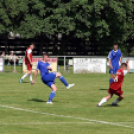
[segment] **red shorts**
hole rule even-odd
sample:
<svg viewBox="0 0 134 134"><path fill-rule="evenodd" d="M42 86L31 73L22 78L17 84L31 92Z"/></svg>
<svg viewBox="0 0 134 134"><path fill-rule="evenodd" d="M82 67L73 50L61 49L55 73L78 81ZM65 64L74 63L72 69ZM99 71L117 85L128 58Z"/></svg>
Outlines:
<svg viewBox="0 0 134 134"><path fill-rule="evenodd" d="M32 69L32 65L30 64L26 64L27 68L27 70L31 71Z"/></svg>
<svg viewBox="0 0 134 134"><path fill-rule="evenodd" d="M121 96L123 94L123 90L122 92L121 88L117 90L114 90L110 88L108 91L108 93L110 93L112 95L117 94L115 95Z"/></svg>

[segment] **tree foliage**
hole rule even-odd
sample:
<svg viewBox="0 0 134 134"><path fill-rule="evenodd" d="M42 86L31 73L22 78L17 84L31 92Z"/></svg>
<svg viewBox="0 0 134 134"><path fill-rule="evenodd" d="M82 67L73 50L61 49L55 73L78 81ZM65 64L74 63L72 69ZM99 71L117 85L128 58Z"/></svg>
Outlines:
<svg viewBox="0 0 134 134"><path fill-rule="evenodd" d="M58 41L58 33L61 33L62 37L62 48L64 48L65 42L71 38L75 37L80 38L85 41L86 45L93 44L94 46L99 43L102 44L102 48L110 44L110 46L113 42L117 42L122 45L128 39L134 38L134 34L133 11L134 9L133 0L87 0L46 0L0 0L0 33L5 33L10 31L22 33L23 38L31 38L39 36L43 37L44 36L49 37L56 45Z"/></svg>

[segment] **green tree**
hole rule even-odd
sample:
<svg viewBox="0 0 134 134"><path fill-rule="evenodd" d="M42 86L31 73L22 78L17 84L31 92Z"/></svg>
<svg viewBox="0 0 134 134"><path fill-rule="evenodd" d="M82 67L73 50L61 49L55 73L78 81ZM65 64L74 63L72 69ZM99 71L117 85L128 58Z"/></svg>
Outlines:
<svg viewBox="0 0 134 134"><path fill-rule="evenodd" d="M97 48L101 51L105 50L104 47L106 48L107 46L111 45L115 42L122 44L128 39L128 34L129 36L131 35L132 37L133 25L132 19L133 13L132 15L133 7L132 0L124 0L120 1L114 0L95 0L93 1L89 1L88 4L85 4L81 5L81 8L77 14L78 17L77 18L78 23L76 23L81 25L80 26L80 32L77 33L77 36L81 38L87 39L90 41L87 43L90 43L94 45L95 50L97 50ZM82 23L84 24L80 24L80 21ZM100 44L102 45L97 45Z"/></svg>
<svg viewBox="0 0 134 134"><path fill-rule="evenodd" d="M5 36L6 40L6 46L7 44L7 36L10 31L15 32L17 32L20 25L20 23L26 13L28 8L27 1L28 0L1 0L0 3L0 34L3 34ZM7 52L7 46L5 51Z"/></svg>
<svg viewBox="0 0 134 134"><path fill-rule="evenodd" d="M73 20L75 16L70 17L70 8L71 0L69 1L65 1L59 0L55 1L51 0L44 0L46 1L40 0L32 0L28 2L29 9L23 21L21 21L21 25L19 28L19 33L21 33L22 34L24 38L31 38L36 36L40 36L41 38L40 47L43 47L43 37L49 37L49 39L51 39L54 44L53 54L57 54L58 42L59 38L58 37L59 33L61 34L62 38L62 46L60 52L62 52L65 43L68 39L73 37L75 33L75 23ZM42 52L42 50L40 50L40 55Z"/></svg>
<svg viewBox="0 0 134 134"><path fill-rule="evenodd" d="M113 42L117 42L122 45L127 39L133 38L134 34L133 33L133 5L132 0L121 0L123 1L115 0L80 0L72 0L74 1L68 0L55 0L57 1L49 0L28 0L30 1L24 0L0 0L0 33L8 33L9 31L18 32L22 35L23 38L33 38L37 37L40 38L40 48L42 48L44 43L44 38L48 38L54 43L53 50L53 54L66 54L62 52L64 52L66 47L65 45L68 40L75 37L80 38L82 41L81 48L87 49L92 45L96 51L100 50L103 53L104 48L113 44ZM58 44L59 40L61 41L62 45ZM40 54L42 53L42 49L40 49ZM56 49L60 47L60 50ZM59 39L59 35L61 36Z"/></svg>

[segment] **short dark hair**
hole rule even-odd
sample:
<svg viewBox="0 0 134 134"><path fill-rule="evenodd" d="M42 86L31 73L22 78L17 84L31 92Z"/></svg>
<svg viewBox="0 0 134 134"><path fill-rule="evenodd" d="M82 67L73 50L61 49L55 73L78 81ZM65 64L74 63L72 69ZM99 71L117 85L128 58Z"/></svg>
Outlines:
<svg viewBox="0 0 134 134"><path fill-rule="evenodd" d="M122 68L123 66L127 67L127 64L126 63L122 63L121 66Z"/></svg>
<svg viewBox="0 0 134 134"><path fill-rule="evenodd" d="M43 56L44 58L44 56L48 56L49 58L49 54L48 53L44 53Z"/></svg>
<svg viewBox="0 0 134 134"><path fill-rule="evenodd" d="M36 45L35 42L31 42L30 46L31 45L35 45L34 46Z"/></svg>
<svg viewBox="0 0 134 134"><path fill-rule="evenodd" d="M115 45L119 45L116 43L114 43L113 46Z"/></svg>

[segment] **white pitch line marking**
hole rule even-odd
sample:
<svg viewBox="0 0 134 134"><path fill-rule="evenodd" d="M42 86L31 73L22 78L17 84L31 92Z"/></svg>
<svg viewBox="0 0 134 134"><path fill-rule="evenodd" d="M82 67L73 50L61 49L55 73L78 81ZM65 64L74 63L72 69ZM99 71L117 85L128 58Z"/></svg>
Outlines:
<svg viewBox="0 0 134 134"><path fill-rule="evenodd" d="M38 92L35 90L0 90L0 92L18 92L19 91L20 92L30 91L34 91Z"/></svg>
<svg viewBox="0 0 134 134"><path fill-rule="evenodd" d="M134 123L134 122L119 122L117 123L122 123L124 124L127 123L125 124L132 123L130 124Z"/></svg>
<svg viewBox="0 0 134 134"><path fill-rule="evenodd" d="M103 124L107 124L110 125L123 127L128 128L134 128L134 127L128 126L118 123L104 121L94 120L86 118L78 117L71 116L61 115L46 113L44 113L37 111L26 109L13 107L4 105L0 105L0 107L11 109L15 109L16 110L28 112L33 113L45 115L58 116L56 117L70 118L80 120L86 121L99 123Z"/></svg>
<svg viewBox="0 0 134 134"><path fill-rule="evenodd" d="M68 124L92 124L95 122L24 122L26 123L22 122L24 123L0 123L0 125L52 125L55 124L53 125L57 124L55 125Z"/></svg>

